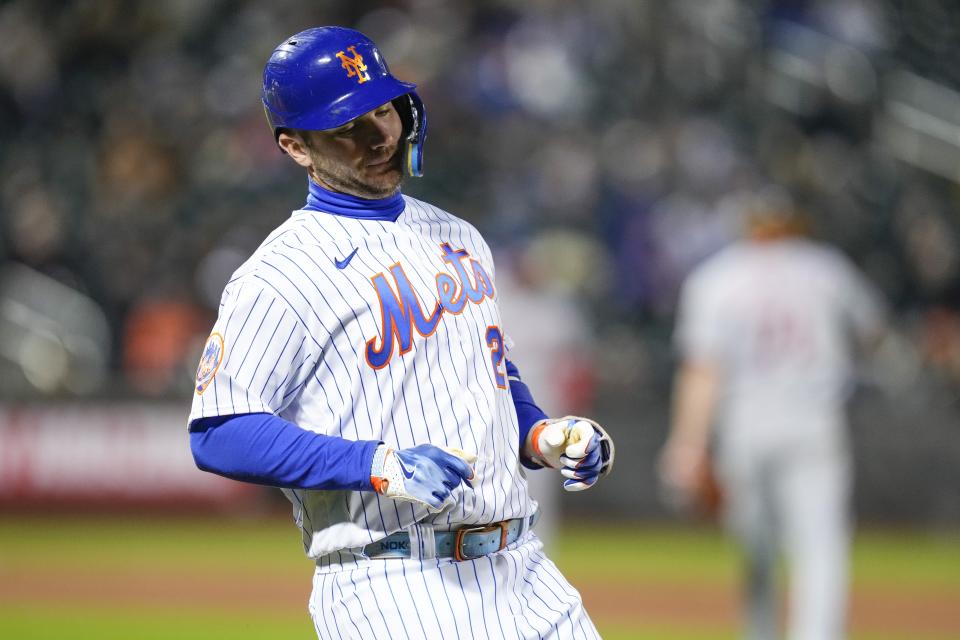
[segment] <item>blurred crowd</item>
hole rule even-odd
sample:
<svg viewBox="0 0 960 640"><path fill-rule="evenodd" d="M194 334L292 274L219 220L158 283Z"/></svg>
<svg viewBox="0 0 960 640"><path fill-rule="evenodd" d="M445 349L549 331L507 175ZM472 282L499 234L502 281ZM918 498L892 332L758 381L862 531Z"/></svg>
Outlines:
<svg viewBox="0 0 960 640"><path fill-rule="evenodd" d="M176 0L161 2L11 0L0 6L0 394L173 394L185 392L229 274L306 196L303 175L275 148L259 103L261 65L281 39L311 25L339 24L363 30L381 45L395 75L417 83L430 115L424 179L407 181L404 192L430 201L476 224L497 251L500 269L536 269L538 286L576 297L594 329L601 373L607 382L625 387L669 373L663 366L679 282L693 265L738 235L743 195L773 182L789 190L811 218L816 235L844 249L887 294L901 338L894 362L918 362L948 385L960 385L960 7L948 0L913 3L903 0L598 0L590 3L556 0L294 2L290 0Z"/></svg>

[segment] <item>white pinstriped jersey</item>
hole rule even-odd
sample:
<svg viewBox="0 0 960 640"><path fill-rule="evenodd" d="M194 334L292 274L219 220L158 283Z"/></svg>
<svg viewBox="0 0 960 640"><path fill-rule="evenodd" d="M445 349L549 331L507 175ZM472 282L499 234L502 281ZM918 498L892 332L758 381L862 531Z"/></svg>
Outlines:
<svg viewBox="0 0 960 640"><path fill-rule="evenodd" d="M455 490L456 505L436 515L425 508L380 497L374 492L283 490L293 504L307 555L315 559L338 550L362 546L418 522L432 522L439 527L491 522L528 515L534 511L518 461L518 424L504 369L505 341L494 288L494 269L489 248L473 226L431 205L405 196L406 208L395 222L351 217L300 210L273 232L227 284L214 330L213 353L205 356L207 384L195 393L190 421L204 417L259 412L272 413L311 431L354 440L381 440L398 449L425 443L458 448L478 454L472 490L462 486Z"/></svg>

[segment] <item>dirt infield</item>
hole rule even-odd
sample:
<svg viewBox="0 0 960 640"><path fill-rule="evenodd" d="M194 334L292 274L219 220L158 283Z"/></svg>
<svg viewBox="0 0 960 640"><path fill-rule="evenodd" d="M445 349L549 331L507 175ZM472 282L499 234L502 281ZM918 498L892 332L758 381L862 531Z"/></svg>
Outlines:
<svg viewBox="0 0 960 640"><path fill-rule="evenodd" d="M593 619L623 626L638 624L697 629L739 628L739 595L734 588L717 585L640 584L635 586L586 583L580 585L585 604ZM934 590L921 593L914 589L873 588L854 589L851 601L849 626L851 631L863 633L884 633L894 637L909 638L919 634L934 634L946 637L960 637L960 591Z"/></svg>
<svg viewBox="0 0 960 640"><path fill-rule="evenodd" d="M242 573L213 575L187 571L149 572L115 569L107 571L78 571L72 568L68 574L54 570L0 569L0 604L44 605L53 602L81 606L110 607L137 607L181 610L202 606L205 610L244 611L256 610L281 614L304 615L310 582L309 570L301 576ZM627 627L636 625L695 630L735 629L738 625L738 593L729 585L593 583L574 579L583 596L592 618L599 623ZM918 634L936 634L948 637L960 637L959 593L952 590L878 588L853 589L850 623L853 632L881 632L898 637L911 637Z"/></svg>

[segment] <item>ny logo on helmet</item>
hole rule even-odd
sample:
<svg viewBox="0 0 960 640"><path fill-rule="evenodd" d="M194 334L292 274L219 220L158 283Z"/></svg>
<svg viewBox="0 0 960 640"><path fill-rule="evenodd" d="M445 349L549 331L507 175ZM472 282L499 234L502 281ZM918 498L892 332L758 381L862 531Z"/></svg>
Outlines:
<svg viewBox="0 0 960 640"><path fill-rule="evenodd" d="M359 85L371 79L366 72L367 68L363 61L363 57L356 51L355 46L349 46L348 49L353 55L349 58L344 51L337 52L336 57L340 59L342 63L342 67L348 72L346 77L352 77L356 76Z"/></svg>

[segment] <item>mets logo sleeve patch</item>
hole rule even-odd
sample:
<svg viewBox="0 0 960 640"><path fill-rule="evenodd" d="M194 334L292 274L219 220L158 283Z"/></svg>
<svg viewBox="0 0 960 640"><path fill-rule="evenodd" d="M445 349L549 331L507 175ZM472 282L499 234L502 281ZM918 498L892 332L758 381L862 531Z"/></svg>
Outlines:
<svg viewBox="0 0 960 640"><path fill-rule="evenodd" d="M223 358L224 350L224 344L223 337L217 332L211 334L205 344L200 362L197 369L195 390L198 394L202 394L213 380L219 368Z"/></svg>

